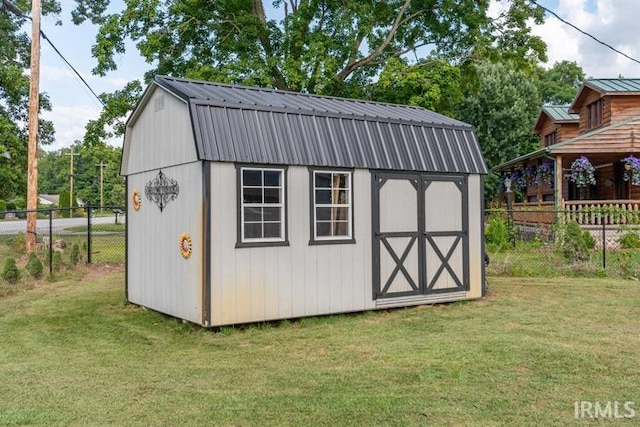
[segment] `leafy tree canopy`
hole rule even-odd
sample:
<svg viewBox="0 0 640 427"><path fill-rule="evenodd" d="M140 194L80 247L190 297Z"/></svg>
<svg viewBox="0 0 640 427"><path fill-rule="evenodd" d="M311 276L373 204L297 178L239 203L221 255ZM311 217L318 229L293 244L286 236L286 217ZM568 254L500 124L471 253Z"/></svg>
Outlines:
<svg viewBox="0 0 640 427"><path fill-rule="evenodd" d="M515 69L509 64L494 64L488 63L478 66L478 91L474 94L469 94L461 104L458 114L459 119L474 125L478 139L488 167L491 168L506 161L535 150L538 145L538 139L531 133L540 108L540 98L536 86L524 71ZM495 189L495 182L490 181L487 190L489 196Z"/></svg>
<svg viewBox="0 0 640 427"><path fill-rule="evenodd" d="M570 104L574 99L579 89L585 78L585 74L581 67L575 62L566 61L557 62L548 70L539 67L537 71L539 83L538 88L542 99L542 103L557 105Z"/></svg>
<svg viewBox="0 0 640 427"><path fill-rule="evenodd" d="M0 156L0 198L7 199L20 194L26 195L26 168L28 124L29 86L29 76L24 72L30 68L30 38L22 29L27 19L16 14L22 11L30 11L30 3L22 0L17 0L13 2L19 10L10 11L4 4L0 4L0 154L9 153L10 159ZM39 120L39 143L44 144L52 143L54 134L52 123L44 120ZM43 15L56 15L61 11L58 1L44 0L42 4ZM46 94L40 94L40 110L50 110L51 106Z"/></svg>
<svg viewBox="0 0 640 427"><path fill-rule="evenodd" d="M531 17L539 23L543 18L542 10L523 0L510 1L498 18L488 17L488 0L274 0L275 17L267 16L262 0L127 0L124 10L111 14L109 0L76 0L77 7L73 13L74 22L78 24L88 20L101 26L92 52L97 61L94 73L103 75L116 68L115 56L125 52L125 43L129 38L152 67L146 75L148 81L154 74L161 74L338 96L388 99L394 97L375 89L372 96L368 91L387 66L387 75L406 64L403 59L409 54L419 62L414 75L404 80L405 90L420 86L422 99L411 100L422 105L441 105L446 111L451 108L445 94L437 94L433 81L447 68L440 62L425 64L426 58L437 58L453 65L472 64L489 56L495 59L516 58L532 67L545 57L546 45L532 34L526 24ZM88 139L99 140L107 135L105 125L126 114L134 105L143 88L134 82L118 93L103 96L107 106L100 119L88 125ZM429 65L437 66L430 77L424 76ZM115 133L122 133L122 126L116 126ZM388 76L387 84L397 77Z"/></svg>
<svg viewBox="0 0 640 427"><path fill-rule="evenodd" d="M70 187L70 165L71 159L70 152L72 148L77 156L74 156L74 196L93 206L100 206L100 163L104 164L103 173L103 197L105 206L124 206L125 200L123 179L119 174L121 149L102 143L90 144L76 141L71 147L49 152L41 153L39 164L39 188L42 193L58 194L69 193ZM66 202L63 206L69 206L69 195Z"/></svg>
<svg viewBox="0 0 640 427"><path fill-rule="evenodd" d="M463 95L461 83L462 75L460 68L452 65L443 60L433 59L425 60L411 66L401 59L392 58L387 63L375 85L370 88L372 99L379 101L420 106L450 116L454 116L456 107L463 99Z"/></svg>

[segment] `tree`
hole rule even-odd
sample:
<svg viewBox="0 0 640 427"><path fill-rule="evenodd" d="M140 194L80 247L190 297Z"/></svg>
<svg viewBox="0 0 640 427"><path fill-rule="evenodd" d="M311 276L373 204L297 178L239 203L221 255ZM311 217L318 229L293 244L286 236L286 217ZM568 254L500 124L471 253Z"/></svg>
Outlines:
<svg viewBox="0 0 640 427"><path fill-rule="evenodd" d="M105 165L103 172L103 189L105 206L123 206L125 202L124 187L124 180L119 174L121 148L113 147L103 143L90 143L77 141L71 146L77 155L74 159L74 196L93 206L100 206L100 170L98 166L102 161ZM69 207L70 165L70 158L67 154L71 151L71 147L51 152L41 152L39 161L40 175L40 187L43 193L60 194L60 207ZM62 197L66 195L66 200Z"/></svg>
<svg viewBox="0 0 640 427"><path fill-rule="evenodd" d="M124 179L119 175L121 151L120 147L116 148L106 144L89 144L85 142L84 144L76 145L75 150L80 154L78 155L75 169L77 194L80 199L92 206L100 206L100 169L98 164L103 163L105 166L103 170L103 194L105 206L124 206L125 202L124 185Z"/></svg>
<svg viewBox="0 0 640 427"><path fill-rule="evenodd" d="M479 142L487 164L489 168L532 151L537 148L538 139L531 133L540 107L539 96L536 88L525 72L515 70L508 64L484 64L478 67L478 91L467 96L460 107L458 117L462 120L474 125ZM488 180L489 185L487 189L487 197L491 196L495 190L496 180Z"/></svg>
<svg viewBox="0 0 640 427"><path fill-rule="evenodd" d="M108 13L109 0L76 0L77 6L72 15L76 24L89 20L101 26L91 54L98 60L94 72L102 76L116 68L114 57L125 51L125 41L130 38L147 61L155 66L145 75L147 82L155 73L321 94L354 97L368 96L364 88L369 87L391 59L400 59L410 52L418 59L431 55L455 65L471 61L497 49L506 50L494 56L526 56L526 60L543 58L546 46L526 26L527 19L542 20L542 11L525 0L513 0L503 14L493 20L487 14L489 2L471 0L274 0L274 15L281 14L281 19L270 19L261 0L195 0L188 2L180 0L130 0L120 13ZM123 131L114 119L124 116L134 105L141 92L141 85L133 83L118 93L103 96L106 107L100 119L88 125L87 140L98 141L106 135L105 124L116 124L115 134Z"/></svg>
<svg viewBox="0 0 640 427"><path fill-rule="evenodd" d="M392 58L387 63L375 85L371 86L371 98L377 101L420 106L450 116L454 116L456 107L463 99L461 83L462 76L460 68L452 65L443 60L431 59L419 62L413 65L408 65L404 60Z"/></svg>
<svg viewBox="0 0 640 427"><path fill-rule="evenodd" d="M575 62L565 61L555 63L549 70L539 67L537 71L538 77L538 81L537 85L543 104L552 104L557 105L570 104L574 99L578 90L585 78L585 74L581 67Z"/></svg>
<svg viewBox="0 0 640 427"><path fill-rule="evenodd" d="M25 71L29 69L30 53L30 39L22 29L27 19L15 14L29 10L29 3L21 0L17 0L15 4L20 10L10 11L5 3L0 8L0 153L8 152L11 159L0 158L0 198L7 199L19 194L26 194L26 163L27 151L29 78ZM39 143L46 144L52 142L54 133L52 123L41 119L39 125ZM46 0L42 4L43 15L59 14L60 10L59 2ZM41 94L40 110L50 110L51 106L46 94Z"/></svg>

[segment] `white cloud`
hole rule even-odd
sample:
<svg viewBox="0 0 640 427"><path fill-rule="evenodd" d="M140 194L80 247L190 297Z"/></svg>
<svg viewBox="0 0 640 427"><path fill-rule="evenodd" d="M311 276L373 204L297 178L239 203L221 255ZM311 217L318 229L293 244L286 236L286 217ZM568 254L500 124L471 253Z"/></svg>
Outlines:
<svg viewBox="0 0 640 427"><path fill-rule="evenodd" d="M55 142L48 146L42 147L47 150L56 150L71 145L74 141L83 139L87 122L98 117L100 113L100 109L94 106L88 105L54 105L51 112L45 112L42 114L43 118L54 122L55 130Z"/></svg>
<svg viewBox="0 0 640 427"><path fill-rule="evenodd" d="M66 82L71 83L75 82L79 85L85 87L76 73L66 66L58 66L47 63L42 63L40 70L40 79L42 85L55 84L62 82ZM133 79L122 76L104 77L94 75L88 72L77 70L80 75L92 88L98 94L105 91L110 91L122 89L128 83Z"/></svg>
<svg viewBox="0 0 640 427"><path fill-rule="evenodd" d="M585 0L559 0L556 13L564 19L586 32L632 57L639 59L640 53L637 43L637 17L640 13L640 3L636 0L596 0L592 3ZM588 77L600 78L617 77L621 75L625 77L640 77L640 64L628 59L558 20L549 15L544 24L533 29L534 33L541 36L548 45L549 66L558 61L565 60L576 61L583 69Z"/></svg>

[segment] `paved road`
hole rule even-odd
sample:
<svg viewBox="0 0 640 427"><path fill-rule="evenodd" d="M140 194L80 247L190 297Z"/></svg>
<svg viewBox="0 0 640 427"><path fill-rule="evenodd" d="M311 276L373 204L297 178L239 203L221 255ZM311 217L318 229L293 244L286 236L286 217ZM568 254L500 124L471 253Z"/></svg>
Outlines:
<svg viewBox="0 0 640 427"><path fill-rule="evenodd" d="M63 233L66 228L78 226L87 226L87 218L59 218L52 221L52 229L53 233ZM26 231L26 220L0 220L0 235L11 235ZM49 234L49 219L38 219L36 224L37 234ZM92 217L92 225L99 224L115 224L115 216L111 216L107 217ZM126 218L122 215L118 215L118 223L123 223Z"/></svg>

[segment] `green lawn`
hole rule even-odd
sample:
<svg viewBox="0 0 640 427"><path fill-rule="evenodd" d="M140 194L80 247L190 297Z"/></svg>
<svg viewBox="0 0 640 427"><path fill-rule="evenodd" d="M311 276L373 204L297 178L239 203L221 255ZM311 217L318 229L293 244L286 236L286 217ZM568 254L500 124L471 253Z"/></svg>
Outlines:
<svg viewBox="0 0 640 427"><path fill-rule="evenodd" d="M217 331L205 330L124 303L122 268L102 269L55 283L38 283L33 289L0 298L0 425L232 425L255 426L278 425L510 425L584 425L588 420L574 418L574 400L635 402L637 418L615 420L615 425L637 425L640 418L640 283L606 279L491 278L488 298L476 301L360 314L314 318Z"/></svg>

